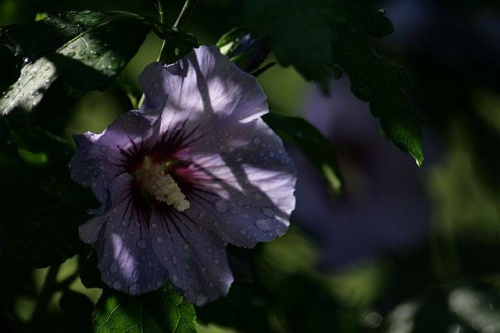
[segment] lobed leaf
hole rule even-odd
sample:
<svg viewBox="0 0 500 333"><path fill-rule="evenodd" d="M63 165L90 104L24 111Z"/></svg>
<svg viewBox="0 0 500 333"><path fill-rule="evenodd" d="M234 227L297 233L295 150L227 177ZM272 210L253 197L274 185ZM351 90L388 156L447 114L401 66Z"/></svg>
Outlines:
<svg viewBox="0 0 500 333"><path fill-rule="evenodd" d="M93 327L95 332L128 332L133 333L137 332L146 333L152 332L175 333L195 333L196 314L193 305L183 302L183 297L171 290L168 285L157 291L140 296L131 296L118 292L105 289L95 308L93 316Z"/></svg>
<svg viewBox="0 0 500 333"><path fill-rule="evenodd" d="M0 42L16 56L24 58L24 63L19 77L4 94L0 99L0 112L5 115L18 108L28 111L32 110L40 101L45 93L56 79L61 78L70 91L79 93L97 89L105 89L137 51L151 29L151 25L143 19L135 15L121 12L92 12L86 11L65 13L55 18L51 17L24 25L13 25L0 29Z"/></svg>
<svg viewBox="0 0 500 333"><path fill-rule="evenodd" d="M409 152L419 165L423 163L422 140L419 120L406 94L410 81L404 70L391 64L377 55L370 45L368 36L382 37L391 33L393 29L391 21L385 17L384 12L373 8L373 0L279 0L275 1L257 0L246 0L244 3L248 26L258 35L266 37L280 64L286 66L291 65L307 79L316 81L326 86L329 78L335 73L337 66L345 70L351 78L353 93L363 101L369 102L372 114L380 120L382 130L386 137L403 151Z"/></svg>

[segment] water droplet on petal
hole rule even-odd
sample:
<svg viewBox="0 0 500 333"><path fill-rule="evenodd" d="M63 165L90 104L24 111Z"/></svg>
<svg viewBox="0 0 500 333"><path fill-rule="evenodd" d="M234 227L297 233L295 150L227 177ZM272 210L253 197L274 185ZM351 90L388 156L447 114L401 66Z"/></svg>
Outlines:
<svg viewBox="0 0 500 333"><path fill-rule="evenodd" d="M157 237L156 240L157 243L159 244L163 243L163 238L161 237Z"/></svg>
<svg viewBox="0 0 500 333"><path fill-rule="evenodd" d="M172 281L175 283L178 282L178 278L177 275L173 275L172 277Z"/></svg>
<svg viewBox="0 0 500 333"><path fill-rule="evenodd" d="M183 245L183 249L186 250L190 249L189 248L189 246L187 243Z"/></svg>
<svg viewBox="0 0 500 333"><path fill-rule="evenodd" d="M272 229L273 225L272 226L273 220L259 220L257 221L256 222L256 226L259 230L264 231L269 231Z"/></svg>
<svg viewBox="0 0 500 333"><path fill-rule="evenodd" d="M253 138L252 141L255 145L260 145L262 141L260 137L257 136Z"/></svg>
<svg viewBox="0 0 500 333"><path fill-rule="evenodd" d="M256 192L254 195L254 197L256 200L260 200L264 197L263 196L260 192Z"/></svg>
<svg viewBox="0 0 500 333"><path fill-rule="evenodd" d="M270 208L265 207L263 208L262 209L263 214L269 217L274 217L275 215L275 214L274 210Z"/></svg>
<svg viewBox="0 0 500 333"><path fill-rule="evenodd" d="M163 284L163 282L161 281L159 281L155 284L159 287L161 287Z"/></svg>
<svg viewBox="0 0 500 333"><path fill-rule="evenodd" d="M132 284L129 288L129 290L130 294L134 295L139 293L140 289L140 286L136 283Z"/></svg>
<svg viewBox="0 0 500 333"><path fill-rule="evenodd" d="M118 280L116 280L112 283L112 287L115 289L120 289L122 287L122 283Z"/></svg>
<svg viewBox="0 0 500 333"><path fill-rule="evenodd" d="M207 300L207 297L204 295L199 295L196 300L196 304L197 306L201 306L205 304Z"/></svg>
<svg viewBox="0 0 500 333"><path fill-rule="evenodd" d="M226 201L222 200L220 200L215 204L215 208L220 212L227 212L228 210L228 205Z"/></svg>
<svg viewBox="0 0 500 333"><path fill-rule="evenodd" d="M147 242L145 240L141 239L137 242L137 246L139 249L143 249L147 248Z"/></svg>
<svg viewBox="0 0 500 333"><path fill-rule="evenodd" d="M246 235L247 234L247 230L244 229L240 231L241 235Z"/></svg>

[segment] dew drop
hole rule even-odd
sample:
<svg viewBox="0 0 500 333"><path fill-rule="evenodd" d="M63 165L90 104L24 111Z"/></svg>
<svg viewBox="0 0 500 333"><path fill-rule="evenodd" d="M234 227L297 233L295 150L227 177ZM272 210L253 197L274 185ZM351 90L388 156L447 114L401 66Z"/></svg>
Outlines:
<svg viewBox="0 0 500 333"><path fill-rule="evenodd" d="M122 287L122 283L118 280L115 280L112 285L114 289L120 289Z"/></svg>
<svg viewBox="0 0 500 333"><path fill-rule="evenodd" d="M145 249L147 246L147 242L145 240L141 239L137 242L137 247L140 249Z"/></svg>
<svg viewBox="0 0 500 333"><path fill-rule="evenodd" d="M269 152L269 156L272 157L276 156L275 155L275 153L273 152Z"/></svg>
<svg viewBox="0 0 500 333"><path fill-rule="evenodd" d="M247 234L247 230L244 229L240 231L241 235L246 235Z"/></svg>
<svg viewBox="0 0 500 333"><path fill-rule="evenodd" d="M227 212L228 210L228 205L226 201L222 200L220 200L215 204L215 208L220 212Z"/></svg>
<svg viewBox="0 0 500 333"><path fill-rule="evenodd" d="M256 226L259 230L264 231L269 231L271 230L273 226L272 227L273 220L260 220L256 221Z"/></svg>
<svg viewBox="0 0 500 333"><path fill-rule="evenodd" d="M140 289L140 286L136 283L132 284L129 288L129 290L130 294L134 295L139 293Z"/></svg>
<svg viewBox="0 0 500 333"><path fill-rule="evenodd" d="M178 279L177 275L173 275L172 277L172 281L175 283L179 282L178 281Z"/></svg>
<svg viewBox="0 0 500 333"><path fill-rule="evenodd" d="M207 268L206 267L202 267L201 270L202 272L206 272Z"/></svg>
<svg viewBox="0 0 500 333"><path fill-rule="evenodd" d="M262 141L260 137L257 136L253 138L252 141L255 145L260 145Z"/></svg>
<svg viewBox="0 0 500 333"><path fill-rule="evenodd" d="M273 217L275 216L275 212L270 208L265 207L263 208L262 209L263 214L269 217Z"/></svg>
<svg viewBox="0 0 500 333"><path fill-rule="evenodd" d="M183 249L186 250L190 249L189 248L189 246L187 243L183 245Z"/></svg>
<svg viewBox="0 0 500 333"><path fill-rule="evenodd" d="M159 281L155 284L159 287L161 287L163 284L163 282L161 281Z"/></svg>
<svg viewBox="0 0 500 333"><path fill-rule="evenodd" d="M156 241L158 244L162 244L163 242L163 238L162 237L158 237L157 236Z"/></svg>
<svg viewBox="0 0 500 333"><path fill-rule="evenodd" d="M67 55L69 57L73 57L77 54L74 52L68 52Z"/></svg>
<svg viewBox="0 0 500 333"><path fill-rule="evenodd" d="M197 306L201 306L205 304L207 300L207 297L204 295L199 295L196 300L196 304Z"/></svg>
<svg viewBox="0 0 500 333"><path fill-rule="evenodd" d="M264 197L263 196L260 192L256 192L254 195L254 197L256 200L260 200Z"/></svg>

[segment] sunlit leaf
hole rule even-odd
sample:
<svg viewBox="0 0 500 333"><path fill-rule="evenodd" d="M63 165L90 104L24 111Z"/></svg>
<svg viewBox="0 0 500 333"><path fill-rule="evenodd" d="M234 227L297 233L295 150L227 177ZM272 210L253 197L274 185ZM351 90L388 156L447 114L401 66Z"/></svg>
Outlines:
<svg viewBox="0 0 500 333"><path fill-rule="evenodd" d="M111 81L124 67L140 46L151 29L151 25L141 18L135 15L121 12L106 12L72 12L61 15L56 18L51 17L24 25L14 25L0 29L0 39L16 56L24 58L24 63L19 78L5 93L0 100L0 110L4 115L9 113L16 108L20 108L29 111L39 103L45 93L56 79L61 78L67 87L72 91L78 93L107 87Z"/></svg>

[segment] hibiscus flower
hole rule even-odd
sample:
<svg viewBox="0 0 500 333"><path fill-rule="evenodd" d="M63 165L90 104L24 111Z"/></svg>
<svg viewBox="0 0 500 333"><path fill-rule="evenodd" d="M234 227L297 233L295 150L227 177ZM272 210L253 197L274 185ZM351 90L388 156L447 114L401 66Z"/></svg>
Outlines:
<svg viewBox="0 0 500 333"><path fill-rule="evenodd" d="M93 212L95 216L79 228L80 238L95 247L103 280L109 287L136 295L156 290L170 280L173 286L184 294L188 301L200 305L227 294L233 280L226 253L227 243L249 248L260 242L270 241L286 232L290 216L295 205L294 190L296 180L294 167L279 137L260 119L268 110L265 95L254 78L239 69L215 48L201 46L174 64L164 66L159 63L151 63L139 77L145 96L142 109L125 113L100 134L86 133L74 136L76 153L70 164L72 178L81 185L90 187L102 206Z"/></svg>

